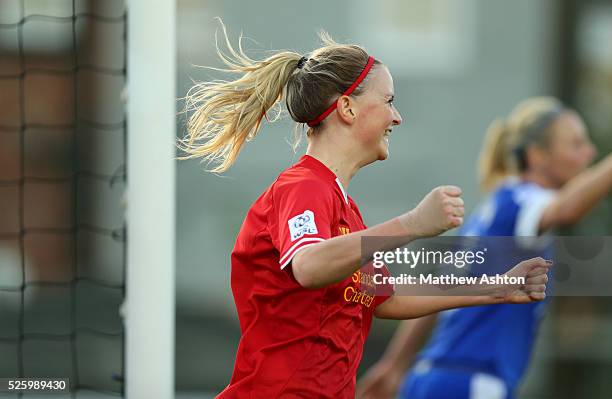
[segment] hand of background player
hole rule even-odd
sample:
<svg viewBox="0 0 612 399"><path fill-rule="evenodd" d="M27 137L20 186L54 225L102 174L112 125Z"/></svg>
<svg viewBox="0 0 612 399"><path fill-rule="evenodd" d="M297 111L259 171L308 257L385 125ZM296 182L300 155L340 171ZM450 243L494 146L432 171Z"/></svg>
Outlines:
<svg viewBox="0 0 612 399"><path fill-rule="evenodd" d="M396 398L397 393L404 376L404 372L390 364L381 361L372 366L358 382L356 390L356 399L392 399Z"/></svg>
<svg viewBox="0 0 612 399"><path fill-rule="evenodd" d="M435 236L448 230L459 226L463 223L464 209L464 203L461 197L461 188L454 186L441 186L434 189L424 197L422 201L412 210L399 217L400 222L410 235L414 235L418 237L426 237Z"/></svg>
<svg viewBox="0 0 612 399"><path fill-rule="evenodd" d="M525 284L518 286L506 286L502 287L502 294L506 303L526 303L543 300L546 296L545 292L548 279L547 273L552 265L551 261L545 260L539 257L526 260L519 263L505 274L510 277L525 277Z"/></svg>

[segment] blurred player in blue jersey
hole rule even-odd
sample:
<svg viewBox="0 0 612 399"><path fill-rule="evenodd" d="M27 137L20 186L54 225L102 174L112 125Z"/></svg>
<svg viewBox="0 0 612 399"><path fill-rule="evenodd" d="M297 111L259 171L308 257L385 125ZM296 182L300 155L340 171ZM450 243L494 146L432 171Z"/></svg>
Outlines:
<svg viewBox="0 0 612 399"><path fill-rule="evenodd" d="M479 167L481 186L489 194L462 227L460 234L475 236L538 236L562 226L575 223L610 193L612 186L612 153L594 166L588 167L596 154L579 115L553 98L540 97L527 100L519 104L506 120L495 121L489 129L481 154ZM399 328L383 356L360 380L357 392L359 398L377 399L401 397L411 399L511 399L527 367L545 302L523 305L490 305L452 310L404 322ZM417 352L434 326L436 328L424 350Z"/></svg>

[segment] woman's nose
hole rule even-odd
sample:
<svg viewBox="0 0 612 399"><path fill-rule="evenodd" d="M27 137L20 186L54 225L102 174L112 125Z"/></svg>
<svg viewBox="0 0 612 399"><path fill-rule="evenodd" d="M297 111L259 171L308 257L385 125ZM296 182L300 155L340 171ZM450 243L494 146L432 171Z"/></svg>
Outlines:
<svg viewBox="0 0 612 399"><path fill-rule="evenodd" d="M394 114L395 112L393 123L393 125L400 125L402 122L402 118L398 110L394 108Z"/></svg>

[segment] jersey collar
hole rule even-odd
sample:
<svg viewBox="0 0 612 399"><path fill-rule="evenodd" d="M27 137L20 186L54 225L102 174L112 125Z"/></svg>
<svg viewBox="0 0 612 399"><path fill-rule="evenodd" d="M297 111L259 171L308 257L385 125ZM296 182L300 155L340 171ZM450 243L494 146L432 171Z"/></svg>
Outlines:
<svg viewBox="0 0 612 399"><path fill-rule="evenodd" d="M330 170L327 166L317 159L309 155L306 154L301 157L299 162L315 172L316 173L326 179L334 182L339 188L344 198L346 204L348 204L348 195L343 186L339 178L335 174L332 170Z"/></svg>

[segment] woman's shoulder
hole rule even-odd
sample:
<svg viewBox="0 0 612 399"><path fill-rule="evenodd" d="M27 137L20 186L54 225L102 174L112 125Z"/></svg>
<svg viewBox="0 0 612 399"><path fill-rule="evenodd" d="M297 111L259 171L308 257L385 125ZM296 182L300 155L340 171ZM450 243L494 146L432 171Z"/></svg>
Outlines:
<svg viewBox="0 0 612 399"><path fill-rule="evenodd" d="M506 179L493 190L487 197L489 200L500 201L504 202L509 201L519 204L527 202L535 198L551 196L555 194L555 190L545 188L533 182L521 179L518 177L513 176Z"/></svg>
<svg viewBox="0 0 612 399"><path fill-rule="evenodd" d="M321 195L327 193L333 193L335 187L331 183L313 171L298 165L294 165L280 173L271 186L271 190L276 194L292 193L295 192L310 196Z"/></svg>
<svg viewBox="0 0 612 399"><path fill-rule="evenodd" d="M557 191L543 187L533 182L527 181L520 181L516 186L513 191L513 197L516 202L520 204L527 204L532 203L535 201L549 200L551 198L556 194Z"/></svg>

